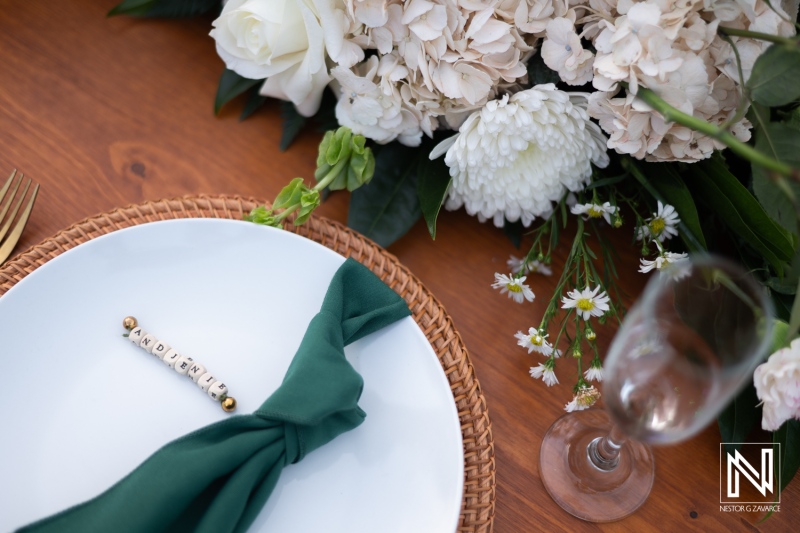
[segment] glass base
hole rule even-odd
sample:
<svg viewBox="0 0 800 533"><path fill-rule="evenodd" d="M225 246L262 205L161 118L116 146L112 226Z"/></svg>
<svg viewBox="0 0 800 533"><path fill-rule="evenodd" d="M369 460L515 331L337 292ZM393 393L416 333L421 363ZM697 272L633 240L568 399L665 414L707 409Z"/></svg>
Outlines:
<svg viewBox="0 0 800 533"><path fill-rule="evenodd" d="M594 440L608 435L613 425L604 409L590 409L565 414L554 422L544 437L540 452L540 476L546 489L555 502L571 514L583 520L594 522L608 522L621 519L631 514L644 503L650 493L654 478L654 461L650 447L638 441L627 440L621 448L618 466L606 472L595 466L589 457L589 445Z"/></svg>

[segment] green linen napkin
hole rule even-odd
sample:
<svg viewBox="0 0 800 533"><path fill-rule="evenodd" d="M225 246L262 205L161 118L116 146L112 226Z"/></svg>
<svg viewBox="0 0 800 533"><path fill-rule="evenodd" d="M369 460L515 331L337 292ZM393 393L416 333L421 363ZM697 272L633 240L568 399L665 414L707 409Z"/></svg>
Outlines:
<svg viewBox="0 0 800 533"><path fill-rule="evenodd" d="M363 388L363 379L345 359L343 347L408 315L409 310L403 299L366 268L349 258L334 275L319 313L312 320L281 385L253 414L236 416L200 429L168 444L155 453L130 474L98 497L22 528L23 532L123 532L192 531L213 533L242 532L248 529L272 492L284 466L299 461L308 453L361 424L366 415L357 404Z"/></svg>

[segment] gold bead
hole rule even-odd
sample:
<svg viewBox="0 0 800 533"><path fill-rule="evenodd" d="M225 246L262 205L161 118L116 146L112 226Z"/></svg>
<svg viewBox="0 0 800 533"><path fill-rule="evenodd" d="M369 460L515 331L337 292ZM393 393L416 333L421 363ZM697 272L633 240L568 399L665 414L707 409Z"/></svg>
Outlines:
<svg viewBox="0 0 800 533"><path fill-rule="evenodd" d="M123 319L123 327L127 330L129 331L137 327L138 323L137 319L132 316L128 316Z"/></svg>
<svg viewBox="0 0 800 533"><path fill-rule="evenodd" d="M235 410L236 406L236 402L235 398L228 396L221 402L222 409L227 412L231 412Z"/></svg>

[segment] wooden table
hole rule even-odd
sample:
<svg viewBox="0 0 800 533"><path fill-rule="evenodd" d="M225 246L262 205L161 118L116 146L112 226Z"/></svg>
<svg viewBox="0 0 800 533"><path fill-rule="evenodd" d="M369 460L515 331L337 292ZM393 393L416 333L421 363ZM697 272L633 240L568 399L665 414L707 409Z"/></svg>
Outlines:
<svg viewBox="0 0 800 533"><path fill-rule="evenodd" d="M274 104L244 122L237 121L242 102L231 103L218 118L213 115L213 98L223 65L208 34L211 18L175 21L104 17L117 0L73 0L69 2L0 2L0 172L17 167L42 185L37 205L17 250L22 251L85 217L131 203L188 194L235 194L270 199L294 176L313 177L319 133L304 133L285 154L278 151L281 118ZM565 365L561 365L562 384L549 389L527 375L536 358L515 345L514 333L537 323L553 290L554 278L534 277L532 285L538 297L534 303L520 306L490 288L494 271L505 272L508 255L517 252L502 232L459 211L441 215L436 243L431 240L423 223L418 223L404 238L389 248L445 305L466 342L487 401L493 425L497 471L495 532L692 530L697 531L788 531L800 507L800 482L796 481L783 493L781 511L761 525L752 525L760 516L719 511L719 433L714 426L682 445L655 449L656 477L651 496L636 514L615 524L597 525L576 520L553 503L539 480L538 455L542 435L560 414L573 386ZM633 297L640 291L647 277L637 272L637 252L630 244L631 227L612 233L622 256L622 284ZM347 194L333 194L318 213L335 220L346 222ZM613 333L609 327L600 330L601 346L606 347ZM563 263L566 252L562 247L554 261L556 271Z"/></svg>

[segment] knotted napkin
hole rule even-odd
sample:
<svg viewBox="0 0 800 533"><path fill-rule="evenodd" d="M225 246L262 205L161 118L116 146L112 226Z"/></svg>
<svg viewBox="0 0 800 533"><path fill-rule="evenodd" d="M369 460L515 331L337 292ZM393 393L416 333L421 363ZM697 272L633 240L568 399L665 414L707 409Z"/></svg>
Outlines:
<svg viewBox="0 0 800 533"><path fill-rule="evenodd" d="M368 269L349 258L334 275L319 313L313 318L280 387L253 414L236 416L205 427L169 443L155 453L130 474L98 497L22 528L24 532L122 532L192 531L213 533L243 532L252 524L274 488L284 466L301 460L306 454L361 424L366 415L357 404L363 388L363 379L346 360L343 347L410 314L405 302Z"/></svg>

